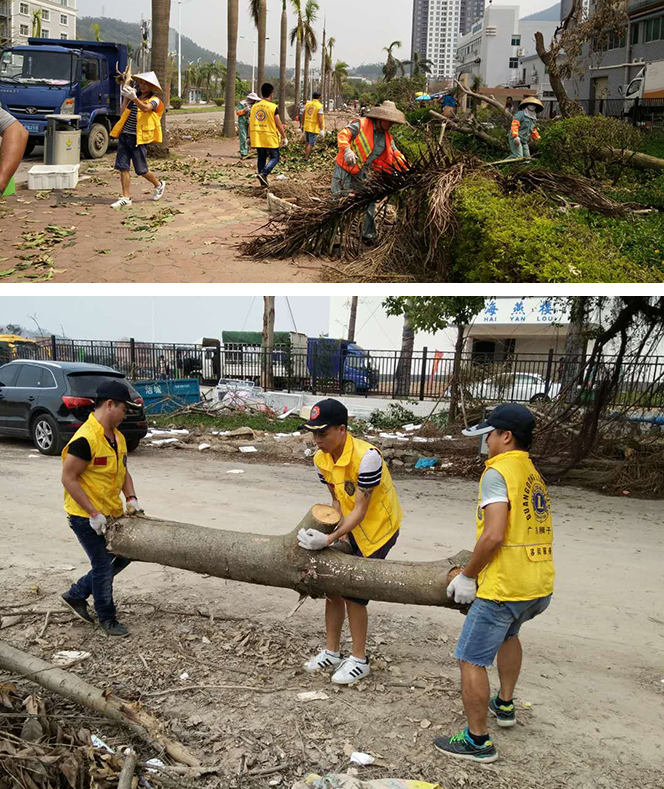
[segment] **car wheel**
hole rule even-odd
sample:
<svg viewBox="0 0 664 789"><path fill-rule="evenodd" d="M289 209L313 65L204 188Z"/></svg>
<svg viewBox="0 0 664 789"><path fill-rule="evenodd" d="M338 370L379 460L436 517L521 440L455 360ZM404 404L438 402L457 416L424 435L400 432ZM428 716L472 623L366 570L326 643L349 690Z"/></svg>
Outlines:
<svg viewBox="0 0 664 789"><path fill-rule="evenodd" d="M354 382L350 381L344 381L342 385L342 393L347 394L352 394L356 392L356 386Z"/></svg>
<svg viewBox="0 0 664 789"><path fill-rule="evenodd" d="M127 448L128 452L133 452L138 448L140 443L140 439L134 439L130 440L127 440Z"/></svg>
<svg viewBox="0 0 664 789"><path fill-rule="evenodd" d="M61 441L60 432L57 424L53 417L48 414L40 414L33 420L31 430L33 441L39 452L46 455L56 455L60 453L61 449Z"/></svg>
<svg viewBox="0 0 664 789"><path fill-rule="evenodd" d="M530 403L546 402L550 402L550 398L546 395L542 393L540 393L535 395L530 399Z"/></svg>

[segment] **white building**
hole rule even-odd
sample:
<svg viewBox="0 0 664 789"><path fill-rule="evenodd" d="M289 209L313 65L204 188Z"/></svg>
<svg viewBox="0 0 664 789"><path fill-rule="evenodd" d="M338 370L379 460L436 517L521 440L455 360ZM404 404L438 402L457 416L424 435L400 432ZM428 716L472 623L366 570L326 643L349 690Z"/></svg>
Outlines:
<svg viewBox="0 0 664 789"><path fill-rule="evenodd" d="M489 5L485 8L484 15L467 34L459 38L456 46L457 71L481 77L483 84L490 87L521 85L521 76L519 59L535 53L535 32L539 31L543 34L545 41L550 41L559 23L555 20L541 19L534 20L527 18L519 19L519 5Z"/></svg>
<svg viewBox="0 0 664 789"><path fill-rule="evenodd" d="M433 65L429 77L430 81L439 81L453 78L455 74L454 62L459 28L459 17L461 0L428 0L428 16L426 30L426 58L432 61Z"/></svg>
<svg viewBox="0 0 664 789"><path fill-rule="evenodd" d="M76 25L77 15L76 0L0 0L0 41L5 42L10 45L25 45L32 34L35 11L41 11L41 37L56 39L76 39Z"/></svg>

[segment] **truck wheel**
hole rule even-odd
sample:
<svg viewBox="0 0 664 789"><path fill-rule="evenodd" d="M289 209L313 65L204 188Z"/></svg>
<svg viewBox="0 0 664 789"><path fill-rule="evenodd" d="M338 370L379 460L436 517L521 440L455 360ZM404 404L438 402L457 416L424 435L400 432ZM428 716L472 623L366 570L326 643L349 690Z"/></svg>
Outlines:
<svg viewBox="0 0 664 789"><path fill-rule="evenodd" d="M35 140L29 139L24 152L23 158L30 156L33 152L37 144Z"/></svg>
<svg viewBox="0 0 664 789"><path fill-rule="evenodd" d="M60 434L58 426L53 417L46 413L42 413L33 420L31 430L33 441L39 452L46 455L55 455L59 454L62 448Z"/></svg>
<svg viewBox="0 0 664 789"><path fill-rule="evenodd" d="M354 382L350 381L344 381L342 385L342 393L347 394L354 394L356 391L356 386Z"/></svg>
<svg viewBox="0 0 664 789"><path fill-rule="evenodd" d="M107 152L109 145L109 132L106 126L102 123L93 123L87 136L82 139L82 147L83 153L87 158L96 159L100 158Z"/></svg>
<svg viewBox="0 0 664 789"><path fill-rule="evenodd" d="M132 439L126 441L127 447L128 452L133 452L138 448L140 443L140 439Z"/></svg>

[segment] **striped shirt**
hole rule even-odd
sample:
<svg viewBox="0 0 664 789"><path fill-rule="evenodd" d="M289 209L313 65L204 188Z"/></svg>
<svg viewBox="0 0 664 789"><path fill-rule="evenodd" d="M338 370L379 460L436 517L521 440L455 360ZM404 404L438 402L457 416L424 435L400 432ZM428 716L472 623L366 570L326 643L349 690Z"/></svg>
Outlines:
<svg viewBox="0 0 664 789"><path fill-rule="evenodd" d="M122 134L128 134L136 136L137 132L137 114L138 108L135 102L131 101L130 104L130 114L122 130ZM149 104L155 112L159 105L159 100L156 98L152 98L149 103Z"/></svg>
<svg viewBox="0 0 664 789"><path fill-rule="evenodd" d="M375 449L369 449L361 459L359 472L358 487L362 489L372 489L376 487L380 484L382 476L382 455ZM317 469L318 476L321 483L328 484L321 472Z"/></svg>

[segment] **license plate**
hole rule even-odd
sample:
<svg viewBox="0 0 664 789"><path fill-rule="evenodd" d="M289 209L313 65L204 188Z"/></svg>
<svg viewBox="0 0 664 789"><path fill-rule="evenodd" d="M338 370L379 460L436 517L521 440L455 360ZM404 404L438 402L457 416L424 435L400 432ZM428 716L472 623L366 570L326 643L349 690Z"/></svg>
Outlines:
<svg viewBox="0 0 664 789"><path fill-rule="evenodd" d="M32 132L39 132L40 130L39 124L35 123L23 123L23 124L27 131Z"/></svg>

